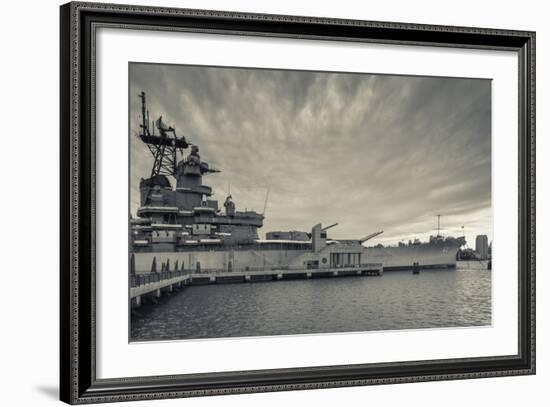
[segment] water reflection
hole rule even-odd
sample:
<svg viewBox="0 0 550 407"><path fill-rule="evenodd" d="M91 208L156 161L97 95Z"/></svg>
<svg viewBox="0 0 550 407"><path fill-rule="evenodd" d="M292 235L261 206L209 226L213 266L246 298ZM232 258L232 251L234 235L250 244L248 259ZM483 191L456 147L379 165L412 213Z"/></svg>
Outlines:
<svg viewBox="0 0 550 407"><path fill-rule="evenodd" d="M358 277L201 286L189 287L170 296L161 298L159 304L142 306L133 313L131 320L131 339L132 341L274 335L447 327L480 326L491 324L491 272L476 262L458 264L457 270L423 270L418 276L408 272L387 272L381 277Z"/></svg>

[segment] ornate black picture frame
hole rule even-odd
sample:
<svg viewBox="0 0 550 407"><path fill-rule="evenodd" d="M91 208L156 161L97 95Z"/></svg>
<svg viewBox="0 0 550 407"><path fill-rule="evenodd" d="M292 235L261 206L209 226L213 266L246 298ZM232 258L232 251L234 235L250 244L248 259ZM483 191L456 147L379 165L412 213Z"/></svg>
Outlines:
<svg viewBox="0 0 550 407"><path fill-rule="evenodd" d="M75 404L288 390L502 376L535 374L535 36L533 32L320 18L236 13L219 11L193 10L74 2L61 6L60 71L61 219L60 266L60 393L62 401ZM95 194L96 183L95 126L95 57L94 38L96 28L109 26L137 30L164 30L266 37L277 37L390 44L515 51L519 61L518 197L519 214L518 237L518 283L519 353L506 356L346 365L211 373L101 379L96 377Z"/></svg>

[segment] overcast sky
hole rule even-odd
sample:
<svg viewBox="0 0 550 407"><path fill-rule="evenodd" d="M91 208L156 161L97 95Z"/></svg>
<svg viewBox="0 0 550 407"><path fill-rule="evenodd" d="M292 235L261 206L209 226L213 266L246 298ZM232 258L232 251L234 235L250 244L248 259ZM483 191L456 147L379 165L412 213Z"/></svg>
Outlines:
<svg viewBox="0 0 550 407"><path fill-rule="evenodd" d="M315 223L340 223L329 232L332 238L359 238L375 231L384 230L384 234L371 243L394 243L402 239L427 238L437 226L437 213L442 215L443 234L459 236L463 225L470 246L475 247L475 234L487 234L492 241L491 188L491 80L247 69L147 64L130 64L131 211L134 215L139 203L138 187L140 178L150 176L152 158L146 146L136 137L141 116L139 93L145 90L151 119L162 115L165 123L175 126L178 135L199 146L201 158L223 172L203 177L204 184L212 186L221 206L230 188L238 210L252 209L262 213L268 187L269 195L261 237L269 230L310 230Z"/></svg>

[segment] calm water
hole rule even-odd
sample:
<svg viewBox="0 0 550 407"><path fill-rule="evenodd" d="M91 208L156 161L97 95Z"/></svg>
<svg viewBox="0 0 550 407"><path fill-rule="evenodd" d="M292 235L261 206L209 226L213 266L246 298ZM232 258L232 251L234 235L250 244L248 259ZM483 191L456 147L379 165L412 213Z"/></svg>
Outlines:
<svg viewBox="0 0 550 407"><path fill-rule="evenodd" d="M491 325L491 272L476 262L463 262L454 270L423 270L418 276L409 272L387 272L381 277L353 277L329 279L301 280L188 287L168 297L162 297L158 305L145 305L136 310L131 319L131 341L154 340L294 334L447 327Z"/></svg>

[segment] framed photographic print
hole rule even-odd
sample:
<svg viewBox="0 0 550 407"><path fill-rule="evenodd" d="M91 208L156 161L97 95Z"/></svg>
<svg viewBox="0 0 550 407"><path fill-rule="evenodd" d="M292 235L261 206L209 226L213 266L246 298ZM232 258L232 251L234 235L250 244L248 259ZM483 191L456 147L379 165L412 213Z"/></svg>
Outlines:
<svg viewBox="0 0 550 407"><path fill-rule="evenodd" d="M61 400L71 404L531 374L535 374L535 33L518 31L88 3L70 3L61 7Z"/></svg>

